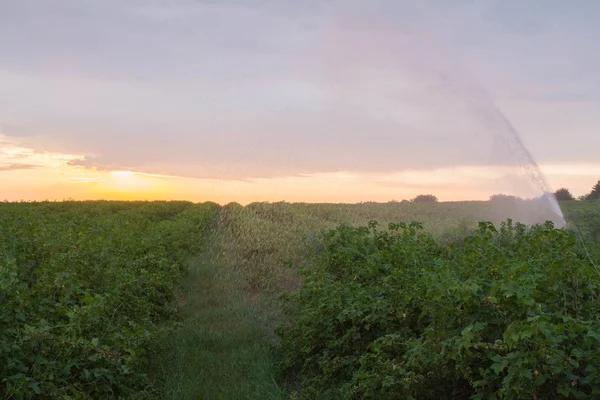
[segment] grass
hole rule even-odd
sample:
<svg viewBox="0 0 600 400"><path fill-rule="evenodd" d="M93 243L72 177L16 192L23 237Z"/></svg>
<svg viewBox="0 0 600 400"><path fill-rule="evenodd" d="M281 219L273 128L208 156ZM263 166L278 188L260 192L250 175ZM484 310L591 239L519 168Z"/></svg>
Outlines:
<svg viewBox="0 0 600 400"><path fill-rule="evenodd" d="M219 231L215 231L207 240L204 251L197 257L190 260L188 274L180 289L179 302L184 323L162 343L162 361L160 366L161 384L160 399L216 399L285 399L285 395L275 382L272 347L258 319L256 310L240 288L242 283L235 267L237 258L227 251Z"/></svg>

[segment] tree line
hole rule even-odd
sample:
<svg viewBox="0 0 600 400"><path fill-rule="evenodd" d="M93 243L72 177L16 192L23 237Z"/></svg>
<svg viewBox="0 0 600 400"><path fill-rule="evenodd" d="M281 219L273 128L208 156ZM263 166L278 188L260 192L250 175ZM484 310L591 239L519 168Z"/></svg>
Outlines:
<svg viewBox="0 0 600 400"><path fill-rule="evenodd" d="M600 199L600 179L593 187L590 192L577 198L579 200L595 200ZM555 198L559 201L564 201L575 200L575 198L570 191L566 188L561 188L555 191L554 194Z"/></svg>
<svg viewBox="0 0 600 400"><path fill-rule="evenodd" d="M552 193L558 201L563 201L576 200L575 196L566 188L561 188ZM596 200L600 199L600 179L593 187L590 192L577 198L579 200ZM421 194L410 200L410 202L417 203L433 203L438 202L438 198L434 195L430 194ZM519 197L510 195L497 194L490 197L490 201L522 200Z"/></svg>

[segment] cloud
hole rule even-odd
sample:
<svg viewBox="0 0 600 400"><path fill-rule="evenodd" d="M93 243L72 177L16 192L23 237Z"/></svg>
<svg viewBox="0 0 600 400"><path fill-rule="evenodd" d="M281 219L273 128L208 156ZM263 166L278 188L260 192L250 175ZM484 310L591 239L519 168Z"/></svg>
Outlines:
<svg viewBox="0 0 600 400"><path fill-rule="evenodd" d="M366 7L363 2L241 2L163 1L127 2L112 0L87 4L72 0L40 4L33 0L24 0L0 5L0 105L8 121L23 129L5 133L16 138L36 131L26 140L30 147L54 153L81 155L70 164L100 170L121 169L199 178L244 180L341 171L388 172L410 168L431 169L464 165L510 165L516 160L494 133L487 114L469 106L472 100L449 64L463 64L490 92L518 127L523 127L524 139L538 159L550 161L594 160L599 122L590 110L594 94L585 84L567 85L584 65L592 71L600 59L584 34L593 26L591 16L564 11L557 2L539 12L535 6L492 1L477 4L431 1L422 9L407 1L380 0ZM569 121L568 145L550 138L563 137ZM556 111L569 99L565 112ZM577 141L589 144L582 151Z"/></svg>
<svg viewBox="0 0 600 400"><path fill-rule="evenodd" d="M8 164L6 165L0 165L0 172L2 171L6 171L25 170L39 168L39 166L30 164Z"/></svg>
<svg viewBox="0 0 600 400"><path fill-rule="evenodd" d="M10 137L27 137L35 135L31 132L23 127L19 126L12 125L10 124L0 123L0 135L4 135Z"/></svg>
<svg viewBox="0 0 600 400"><path fill-rule="evenodd" d="M127 169L127 166L120 164L111 164L102 162L98 157L94 157L84 156L83 158L68 161L68 165L75 166L81 166L87 168L94 169L102 171L119 170Z"/></svg>
<svg viewBox="0 0 600 400"><path fill-rule="evenodd" d="M84 158L80 155L60 153L55 153L44 151L39 151L33 148L24 146L17 143L12 139L8 139L4 136L0 135L0 171L7 171L53 168L57 168L66 165L70 162Z"/></svg>

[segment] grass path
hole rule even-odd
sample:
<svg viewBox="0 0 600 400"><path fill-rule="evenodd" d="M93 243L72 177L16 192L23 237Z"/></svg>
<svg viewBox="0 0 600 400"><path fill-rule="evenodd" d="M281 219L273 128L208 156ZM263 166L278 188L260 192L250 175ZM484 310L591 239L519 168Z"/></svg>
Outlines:
<svg viewBox="0 0 600 400"><path fill-rule="evenodd" d="M201 254L190 261L189 272L181 291L180 302L184 319L183 325L168 337L163 345L164 358L161 366L162 384L161 399L227 400L248 399L286 399L285 395L274 381L273 359L269 344L251 306L245 301L235 267L236 258L229 255L218 239L218 233L211 233Z"/></svg>

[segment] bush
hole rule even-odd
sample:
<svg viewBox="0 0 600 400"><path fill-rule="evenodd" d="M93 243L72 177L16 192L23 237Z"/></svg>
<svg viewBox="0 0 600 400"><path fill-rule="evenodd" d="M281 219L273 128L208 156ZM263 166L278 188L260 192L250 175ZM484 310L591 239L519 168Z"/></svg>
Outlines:
<svg viewBox="0 0 600 400"><path fill-rule="evenodd" d="M569 210L568 217L568 223L576 232L587 245L590 248L600 248L600 201L581 202L573 209Z"/></svg>
<svg viewBox="0 0 600 400"><path fill-rule="evenodd" d="M597 271L573 234L553 227L551 223L530 228L507 221L497 230L491 223L481 223L479 229L461 243L441 247L416 224L390 224L388 231L379 231L375 223L359 228L344 226L329 232L325 238L326 248L318 268L305 271L305 283L300 291L286 298L286 310L291 320L277 330L281 340L280 374L306 399L506 399L595 398L600 395L600 284Z"/></svg>
<svg viewBox="0 0 600 400"><path fill-rule="evenodd" d="M575 198L568 189L564 188L560 188L554 193L554 197L555 197L557 201L566 201L575 200Z"/></svg>
<svg viewBox="0 0 600 400"><path fill-rule="evenodd" d="M149 348L154 337L170 327L176 316L173 304L173 290L183 273L188 253L198 250L205 229L216 215L217 204L196 205L185 203L66 202L50 203L0 204L0 376L2 380L0 395L8 399L20 399L33 397L71 399L96 398L140 398L146 396L152 383L146 375Z"/></svg>
<svg viewBox="0 0 600 400"><path fill-rule="evenodd" d="M416 203L433 203L438 202L438 198L435 196L431 194L421 194L412 199L411 202Z"/></svg>

